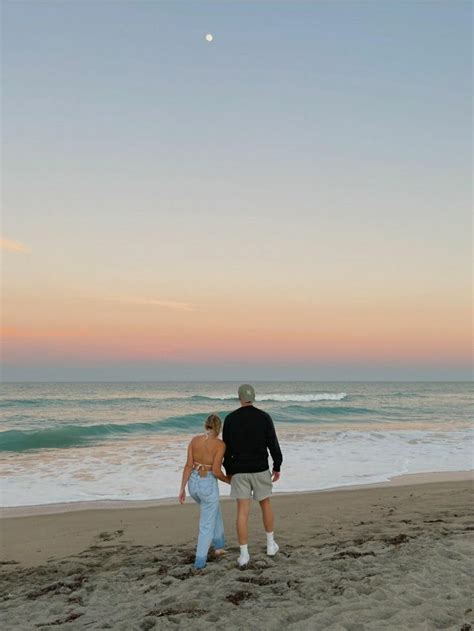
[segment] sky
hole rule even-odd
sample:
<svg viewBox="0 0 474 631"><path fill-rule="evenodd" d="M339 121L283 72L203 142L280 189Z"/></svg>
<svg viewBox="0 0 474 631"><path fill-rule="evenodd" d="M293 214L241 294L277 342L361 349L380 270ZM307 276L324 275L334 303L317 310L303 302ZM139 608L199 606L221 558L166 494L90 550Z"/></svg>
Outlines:
<svg viewBox="0 0 474 631"><path fill-rule="evenodd" d="M3 0L2 187L2 374L4 380L191 380L195 379L414 380L470 379L472 343L471 120L471 3L467 1L251 1Z"/></svg>

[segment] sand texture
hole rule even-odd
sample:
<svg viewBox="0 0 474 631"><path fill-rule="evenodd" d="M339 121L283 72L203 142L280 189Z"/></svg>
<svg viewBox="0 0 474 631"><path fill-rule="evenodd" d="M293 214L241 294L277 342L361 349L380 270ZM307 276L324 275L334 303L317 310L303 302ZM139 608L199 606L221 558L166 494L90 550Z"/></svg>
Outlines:
<svg viewBox="0 0 474 631"><path fill-rule="evenodd" d="M229 544L226 558L210 562L204 571L195 572L192 565L198 512L194 505L132 509L90 510L73 513L1 519L3 556L1 569L2 629L14 630L62 627L66 629L192 629L337 630L470 629L473 622L474 527L472 521L472 481L460 481L282 496L274 498L280 552L274 559L266 556L257 506L252 507L250 551L253 559L246 570L236 568L237 547L234 531L234 503L222 502Z"/></svg>

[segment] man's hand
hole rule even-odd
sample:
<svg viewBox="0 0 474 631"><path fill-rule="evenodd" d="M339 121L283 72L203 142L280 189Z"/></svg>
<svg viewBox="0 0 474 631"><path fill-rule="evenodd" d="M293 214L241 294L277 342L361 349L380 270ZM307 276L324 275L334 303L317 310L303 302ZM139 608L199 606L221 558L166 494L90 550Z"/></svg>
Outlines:
<svg viewBox="0 0 474 631"><path fill-rule="evenodd" d="M186 493L185 489L182 489L179 494L178 499L180 504L184 504L185 503Z"/></svg>
<svg viewBox="0 0 474 631"><path fill-rule="evenodd" d="M280 479L280 472L273 471L272 476L272 482L274 483L279 481Z"/></svg>

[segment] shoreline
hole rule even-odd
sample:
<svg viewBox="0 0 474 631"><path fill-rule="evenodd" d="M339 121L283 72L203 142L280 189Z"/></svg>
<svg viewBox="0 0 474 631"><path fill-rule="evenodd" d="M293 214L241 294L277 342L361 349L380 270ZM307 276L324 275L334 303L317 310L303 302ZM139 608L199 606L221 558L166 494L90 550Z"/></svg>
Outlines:
<svg viewBox="0 0 474 631"><path fill-rule="evenodd" d="M6 507L0 507L0 520L21 517L32 517L42 515L58 515L66 513L96 510L130 510L144 508L153 508L163 506L177 506L177 501L176 497L145 500L109 500L105 499L67 502L33 505ZM283 497L357 490L375 488L380 488L402 486L417 484L426 484L438 482L474 481L474 469L458 471L430 472L396 475L389 478L385 481L362 484L356 484L298 491L275 492L272 497ZM226 502L231 500L230 496L221 496L220 500Z"/></svg>

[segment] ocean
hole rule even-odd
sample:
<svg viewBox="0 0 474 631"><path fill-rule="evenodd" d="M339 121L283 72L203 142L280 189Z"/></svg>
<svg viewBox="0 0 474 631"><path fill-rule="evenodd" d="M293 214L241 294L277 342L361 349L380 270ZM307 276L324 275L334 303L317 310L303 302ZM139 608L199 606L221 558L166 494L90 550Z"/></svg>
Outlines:
<svg viewBox="0 0 474 631"><path fill-rule="evenodd" d="M212 412L222 417L239 405L236 395L238 383L223 382L189 383L135 383L4 383L1 389L0 461L1 505L7 507L98 500L146 500L176 497L190 436L202 431L205 418ZM327 382L254 382L257 394L257 406L269 412L274 420L284 457L281 480L275 491L300 491L381 482L400 474L469 470L473 468L473 423L474 397L471 383L395 382L385 383ZM229 494L228 485L221 484L222 495Z"/></svg>

